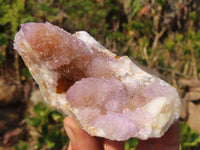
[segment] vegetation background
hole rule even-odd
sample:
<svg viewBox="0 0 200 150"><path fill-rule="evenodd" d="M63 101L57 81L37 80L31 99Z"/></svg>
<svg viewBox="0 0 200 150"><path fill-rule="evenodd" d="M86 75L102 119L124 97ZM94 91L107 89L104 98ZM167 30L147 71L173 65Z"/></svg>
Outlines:
<svg viewBox="0 0 200 150"><path fill-rule="evenodd" d="M187 150L200 150L200 121L199 117L200 113L200 54L200 1L198 0L0 0L0 149L10 150L11 149L19 150L36 149L48 149L63 150L67 149L68 138L64 131L62 122L64 117L55 110L46 106L42 101L41 95L36 84L30 75L22 60L13 49L13 39L21 24L28 22L43 22L48 21L63 28L69 32L73 33L78 30L85 30L93 36L101 43L110 50L120 55L127 55L132 59L140 63L142 67L176 87L182 99L183 109L181 116L181 139L180 149ZM125 150L133 150L137 144L137 139L131 139L126 142Z"/></svg>

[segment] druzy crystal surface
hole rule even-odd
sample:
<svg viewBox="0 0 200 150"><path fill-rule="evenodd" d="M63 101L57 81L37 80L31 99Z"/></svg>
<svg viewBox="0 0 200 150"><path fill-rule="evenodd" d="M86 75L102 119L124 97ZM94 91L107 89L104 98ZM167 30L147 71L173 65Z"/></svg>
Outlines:
<svg viewBox="0 0 200 150"><path fill-rule="evenodd" d="M145 72L136 66L127 56L119 57L109 51L100 44L86 32L82 31L71 34L58 27L48 23L27 23L22 25L18 33L16 34L14 47L22 57L28 67L30 72L38 84L43 95L45 101L56 108L64 114L72 116L79 123L82 128L92 135L107 138L113 140L126 140L131 137L146 139L152 137L158 137L162 136L173 122L179 118L181 107L180 99L175 88L162 80Z"/></svg>

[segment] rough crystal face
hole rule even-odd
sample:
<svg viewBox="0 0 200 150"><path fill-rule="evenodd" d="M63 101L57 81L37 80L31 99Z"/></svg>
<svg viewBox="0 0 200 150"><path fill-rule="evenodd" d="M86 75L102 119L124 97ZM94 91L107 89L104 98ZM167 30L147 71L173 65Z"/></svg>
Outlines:
<svg viewBox="0 0 200 150"><path fill-rule="evenodd" d="M53 106L66 115L73 116L83 129L92 135L103 137L113 140L126 140L131 137L136 137L142 139L146 139L152 137L158 137L162 136L172 123L179 118L181 107L180 99L175 89L165 82L145 72L132 63L127 56L119 57L109 51L100 44L86 32L82 31L71 34L58 27L48 23L28 23L22 25L20 31L16 34L14 47L22 57L29 69L32 75L38 84L46 102Z"/></svg>

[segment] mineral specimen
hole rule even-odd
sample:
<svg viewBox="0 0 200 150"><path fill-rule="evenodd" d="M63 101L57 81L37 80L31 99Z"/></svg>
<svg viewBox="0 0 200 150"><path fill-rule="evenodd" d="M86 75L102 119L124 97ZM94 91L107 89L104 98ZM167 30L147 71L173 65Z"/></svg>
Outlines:
<svg viewBox="0 0 200 150"><path fill-rule="evenodd" d="M29 23L23 24L19 32L16 34L14 47L22 57L28 67L30 72L38 84L43 95L45 101L59 110L65 115L69 115L75 118L82 128L92 135L120 141L133 137L144 139L152 137L161 137L175 120L179 118L181 107L180 99L175 88L174 88L162 80L145 72L136 66L127 56L119 57L109 51L105 48L86 32L82 31L71 34L58 27L47 22L45 23Z"/></svg>

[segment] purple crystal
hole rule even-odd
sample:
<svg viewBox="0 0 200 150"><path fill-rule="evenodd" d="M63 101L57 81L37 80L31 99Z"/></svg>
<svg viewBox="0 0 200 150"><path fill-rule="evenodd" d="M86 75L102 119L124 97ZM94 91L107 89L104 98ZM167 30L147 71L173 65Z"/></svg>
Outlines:
<svg viewBox="0 0 200 150"><path fill-rule="evenodd" d="M80 126L90 134L114 140L126 140L131 137L136 137L142 139L146 139L152 137L159 137L163 135L169 127L180 115L181 105L179 97L175 89L165 82L145 72L132 63L128 57L119 57L109 51L101 45L87 33L82 31L74 34L69 33L60 28L49 23L28 23L22 25L20 31L16 34L14 47L22 57L39 86L45 101L67 115L73 116Z"/></svg>

